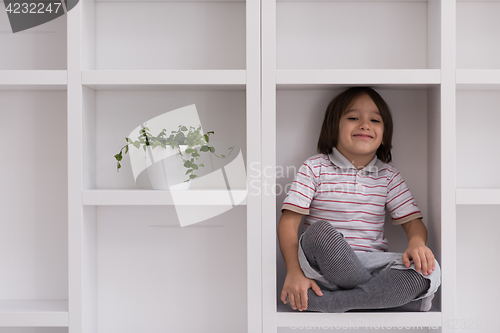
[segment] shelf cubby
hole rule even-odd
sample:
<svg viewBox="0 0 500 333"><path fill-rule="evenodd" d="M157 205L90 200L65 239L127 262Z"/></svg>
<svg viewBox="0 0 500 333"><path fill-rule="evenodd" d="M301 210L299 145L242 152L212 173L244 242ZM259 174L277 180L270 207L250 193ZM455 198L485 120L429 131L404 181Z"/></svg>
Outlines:
<svg viewBox="0 0 500 333"><path fill-rule="evenodd" d="M84 23L83 38L84 51L83 56L83 70L240 70L246 68L246 31L245 26L246 18L245 1L170 1L83 1L83 19Z"/></svg>
<svg viewBox="0 0 500 333"><path fill-rule="evenodd" d="M38 26L25 30L13 33L6 11L1 10L0 13L0 43L1 47L0 56L0 70L67 70L67 16L63 15L53 20Z"/></svg>
<svg viewBox="0 0 500 333"><path fill-rule="evenodd" d="M440 1L325 1L276 1L276 69L415 69L440 68Z"/></svg>
<svg viewBox="0 0 500 333"><path fill-rule="evenodd" d="M149 120L165 113L188 105L195 104L204 133L211 130L215 132L211 139L211 143L218 142L227 146L235 146L234 153L238 155L240 147L242 156L246 159L246 120L245 90L179 90L178 85L171 90L106 90L110 85L105 85L100 91L83 86L84 139L84 190L100 189L117 190L151 188L146 177L140 174L135 183L128 155L124 155L120 172L116 171L116 161L113 156L126 144L125 139L136 127ZM245 178L235 189L246 189ZM132 194L124 192L122 198ZM226 119L223 123L217 120L222 118Z"/></svg>
<svg viewBox="0 0 500 333"><path fill-rule="evenodd" d="M68 286L67 221L67 168L66 91L48 90L7 90L0 93L0 123L2 123L2 155L4 159L0 167L3 193L0 202L0 210L2 214L2 230L0 242L0 263L2 270L0 277L0 327L20 326L33 327L51 326L68 327Z"/></svg>
<svg viewBox="0 0 500 333"><path fill-rule="evenodd" d="M440 137L441 133L438 120L441 115L439 81L432 84L401 84L397 85L375 84L371 85L386 101L391 109L394 125L392 163L401 172L424 216L424 221L429 231L429 246L433 251L437 259L441 263L441 214L437 199L440 188L440 158L437 146L431 144L431 140ZM277 149L276 154L277 175L276 185L276 209L275 217L278 222L281 215L281 207L289 186L303 161L316 153L316 146L325 111L331 99L351 85L335 84L324 84L323 88L318 88L318 83L309 85L301 84L294 88L289 83L277 84L276 103L276 147L291 146L295 149ZM367 313L361 312L341 314L302 313L291 309L280 301L280 296L286 274L286 267L278 248L277 255L277 311L279 327L316 326L353 323L354 317L369 327L385 326L390 327L398 327L405 322L428 327L441 327L440 290L436 294L431 311L427 313L393 313L387 312ZM389 252L403 252L406 248L406 235L400 226L392 226L388 218L386 222L385 233L390 245ZM300 133L300 135L291 135L291 133Z"/></svg>
<svg viewBox="0 0 500 333"><path fill-rule="evenodd" d="M500 156L498 153L498 141L493 137L497 130L496 125L500 120L500 114L498 105L500 105L500 90L458 90L456 97L457 103L456 107L457 139L457 188L462 189L476 188L489 189L500 189L500 178L491 176L497 174L497 167L500 162Z"/></svg>
<svg viewBox="0 0 500 333"><path fill-rule="evenodd" d="M496 0L492 1L456 1L456 67L459 69L500 69L500 44L495 42L500 39L500 22L498 18L500 14L500 1Z"/></svg>
<svg viewBox="0 0 500 333"><path fill-rule="evenodd" d="M457 207L457 234L456 238L457 244L457 290L461 290L457 295L457 301L460 305L457 309L456 322L451 325L456 327L458 332L468 330L478 332L492 332L500 328L500 319L495 310L497 306L493 300L500 292L500 288L495 277L498 273L498 267L492 263L496 262L496 254L492 249L498 241L497 235L500 230L498 219L500 209L498 202L494 205L462 205ZM478 279L480 285L486 286L488 298L483 292L478 292ZM478 239L482 241L474 241Z"/></svg>
<svg viewBox="0 0 500 333"><path fill-rule="evenodd" d="M166 328L176 332L193 332L202 331L208 327L218 327L220 332L240 332L246 329L246 305L243 300L241 306L226 306L235 299L246 299L246 228L246 207L237 207L220 215L197 224L181 228L178 223L173 206L85 206L84 217L86 265L85 269L89 277L83 291L86 296L84 304L90 311L85 314L87 330L93 332L116 331L130 333L145 329L152 332L160 332ZM194 207L205 210L211 207ZM193 314L198 320L192 320Z"/></svg>

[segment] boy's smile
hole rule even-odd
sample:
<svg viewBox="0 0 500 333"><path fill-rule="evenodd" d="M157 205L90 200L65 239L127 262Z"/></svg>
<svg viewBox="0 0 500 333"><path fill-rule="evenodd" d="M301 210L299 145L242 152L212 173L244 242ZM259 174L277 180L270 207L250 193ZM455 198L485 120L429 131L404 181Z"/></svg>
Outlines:
<svg viewBox="0 0 500 333"><path fill-rule="evenodd" d="M339 125L339 134L337 148L355 167L360 169L368 164L374 157L378 148L382 142L384 126L382 118L376 105L368 95L362 95L356 99L341 118Z"/></svg>

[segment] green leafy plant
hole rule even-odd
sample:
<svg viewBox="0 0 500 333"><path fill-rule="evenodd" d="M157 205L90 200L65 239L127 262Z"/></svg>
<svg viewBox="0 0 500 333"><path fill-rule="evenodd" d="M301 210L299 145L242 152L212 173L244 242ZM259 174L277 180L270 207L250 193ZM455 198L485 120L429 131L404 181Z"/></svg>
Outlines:
<svg viewBox="0 0 500 333"><path fill-rule="evenodd" d="M190 126L189 130L186 126L179 125L178 130L172 132L167 138L166 129L163 129L157 136L153 136L150 132L149 128L145 127L139 131L139 138L135 141L125 137L127 144L121 148L119 153L114 156L117 161L117 172L121 167L121 162L124 154L128 154L129 145L133 145L137 149L143 148L145 152L148 146L153 149L159 146L163 148L170 147L177 150L180 155L183 162L183 166L187 168L186 174L190 177L184 182L187 182L197 177L195 173L200 167L204 167L203 163L197 164L198 157L200 156L196 147L201 146L199 149L200 152L209 152L220 158L225 158L231 153L234 147L228 148L229 153L225 155L216 155L214 146L209 146L209 141L210 135L215 133L211 131L201 135L201 125L196 128ZM187 145L188 147L185 151L185 155L181 153L180 145Z"/></svg>

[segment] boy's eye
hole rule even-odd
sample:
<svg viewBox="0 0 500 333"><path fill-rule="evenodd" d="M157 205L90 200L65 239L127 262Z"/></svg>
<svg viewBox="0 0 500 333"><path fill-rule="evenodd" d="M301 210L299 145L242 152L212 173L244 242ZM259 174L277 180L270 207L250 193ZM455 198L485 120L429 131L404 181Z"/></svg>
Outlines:
<svg viewBox="0 0 500 333"><path fill-rule="evenodd" d="M348 120L357 120L357 118L353 117L349 117Z"/></svg>
<svg viewBox="0 0 500 333"><path fill-rule="evenodd" d="M380 121L376 119L372 119L372 121L376 123L380 123Z"/></svg>

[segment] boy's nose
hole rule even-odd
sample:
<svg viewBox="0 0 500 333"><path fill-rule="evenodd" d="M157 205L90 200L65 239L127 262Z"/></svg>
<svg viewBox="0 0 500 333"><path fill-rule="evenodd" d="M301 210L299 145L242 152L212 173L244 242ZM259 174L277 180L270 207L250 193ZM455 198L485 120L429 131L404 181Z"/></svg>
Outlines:
<svg viewBox="0 0 500 333"><path fill-rule="evenodd" d="M363 120L360 125L360 128L365 129L369 129L370 127L370 122L366 120Z"/></svg>

